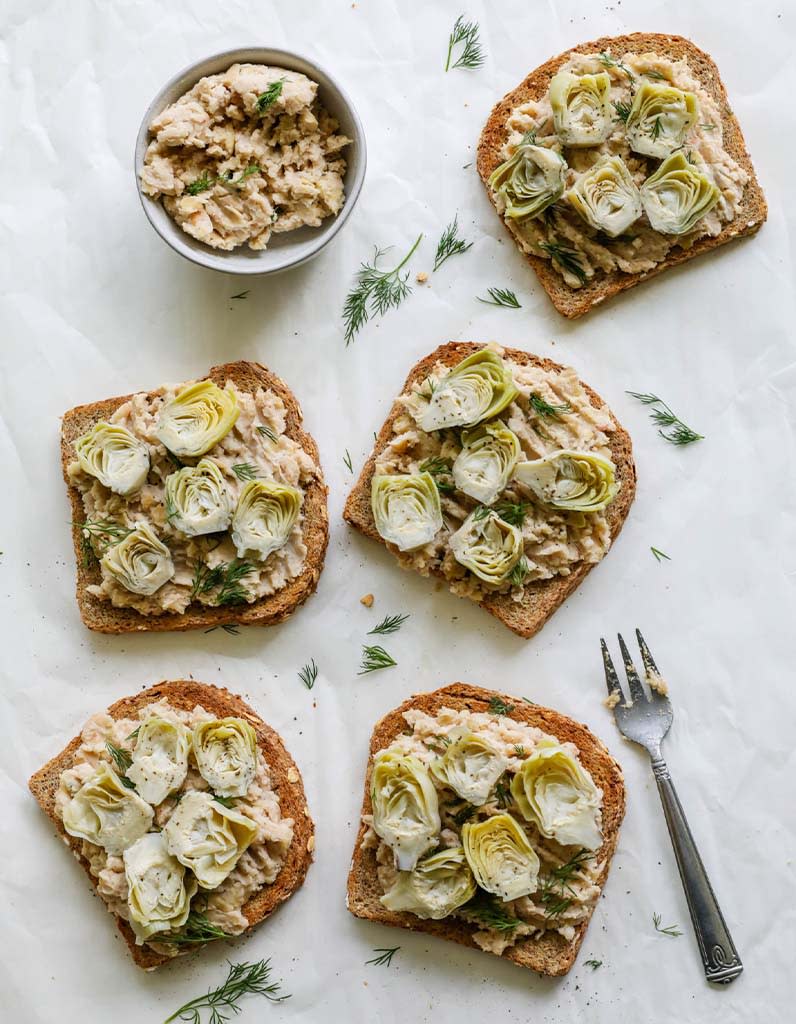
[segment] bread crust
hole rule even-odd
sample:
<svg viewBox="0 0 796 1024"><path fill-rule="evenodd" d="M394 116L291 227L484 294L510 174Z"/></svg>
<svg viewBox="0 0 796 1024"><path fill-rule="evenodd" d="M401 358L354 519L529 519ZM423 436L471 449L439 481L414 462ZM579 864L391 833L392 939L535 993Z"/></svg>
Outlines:
<svg viewBox="0 0 796 1024"><path fill-rule="evenodd" d="M302 412L296 397L282 380L261 364L243 360L213 367L206 377L222 387L231 380L240 390L255 393L259 387L273 391L283 401L286 411L286 435L298 443L317 465L319 473L304 490L304 538L307 554L302 572L274 594L263 597L252 603L218 607L207 607L198 603L191 604L183 614L144 615L132 608L119 608L88 593L87 586L101 583L101 571L96 563L89 566L83 565L80 524L85 517L81 493L69 480L67 468L75 459L74 442L97 422L108 418L133 395L125 395L73 408L63 415L61 435L61 463L72 511L72 533L77 569L76 595L82 620L90 630L112 634L160 631L181 631L235 623L242 625L273 625L289 617L315 590L323 568L328 539L327 488L324 481L317 446L312 436L302 429Z"/></svg>
<svg viewBox="0 0 796 1024"><path fill-rule="evenodd" d="M603 792L603 845L596 854L603 862L596 884L604 887L625 809L625 793L622 769L602 743L585 726L554 710L529 703L523 699L459 682L428 693L417 694L389 713L376 724L371 738L361 815L371 814L370 783L373 755L390 744L406 728L403 712L413 708L435 716L443 707L481 712L488 711L490 699L497 696L514 706L507 717L539 728L565 742L573 742L578 748L581 762ZM375 849L362 850L362 840L368 827L360 820L348 881L347 907L354 916L448 939L471 948L480 949L472 937L479 926L457 919L435 921L421 919L410 913L390 911L381 904ZM498 956L539 973L554 976L566 975L574 963L589 924L590 916L578 926L574 939L570 943L555 931L538 938L523 938Z"/></svg>
<svg viewBox="0 0 796 1024"><path fill-rule="evenodd" d="M311 861L314 847L314 824L310 815L300 773L278 734L260 718L252 708L239 697L222 688L189 680L161 682L133 696L120 699L106 709L113 719L128 717L147 705L164 698L175 708L190 711L198 704L217 717L240 717L249 722L255 730L258 745L269 765L274 792L278 793L282 817L294 819L294 835L283 865L273 884L263 886L243 905L242 910L250 929L267 917L302 885ZM74 766L77 751L82 741L80 734L29 779L29 789L41 807L54 824L62 840L72 851L96 889L99 881L91 873L89 863L80 851L82 841L68 834L56 809L55 799L61 774ZM126 920L113 916L136 964L148 971L174 959L157 952L147 945L136 945L134 932Z"/></svg>
<svg viewBox="0 0 796 1024"><path fill-rule="evenodd" d="M492 594L485 596L480 605L520 637L529 638L534 636L594 567L592 563L580 562L569 575L533 581L525 586L522 601L514 601L510 594ZM390 441L394 420L405 411L396 399L378 436L373 449L347 499L343 514L346 521L367 536L389 547L377 531L371 509L371 480L375 470L376 459ZM621 530L635 496L636 474L630 437L611 412L614 429L609 438L611 454L621 486L618 495L606 511L613 544ZM426 378L438 361L453 366L484 345L472 342L450 342L441 346L411 368L401 393L406 394L414 384ZM504 349L506 357L521 364L537 366L548 371L562 371L562 365L518 349ZM595 408L605 404L596 392L580 381ZM441 571L432 569L433 575L445 580Z"/></svg>
<svg viewBox="0 0 796 1024"><path fill-rule="evenodd" d="M627 35L601 38L578 45L551 59L530 73L525 80L495 105L481 133L477 153L477 168L493 206L494 200L487 180L501 161L500 152L508 136L506 122L511 111L523 102L540 100L546 93L551 79L573 54L609 51L613 57L621 59L628 52L642 53L652 51L672 60L685 59L705 90L715 99L721 112L725 151L750 175L738 214L716 237L699 239L687 251L675 247L653 270L630 274L618 270L608 273L600 271L585 285L577 289L570 288L548 260L523 252L557 310L568 318L576 318L615 295L669 269L737 238L755 234L767 218L767 204L755 174L739 123L729 105L726 91L717 66L710 56L682 36L655 33L634 33Z"/></svg>

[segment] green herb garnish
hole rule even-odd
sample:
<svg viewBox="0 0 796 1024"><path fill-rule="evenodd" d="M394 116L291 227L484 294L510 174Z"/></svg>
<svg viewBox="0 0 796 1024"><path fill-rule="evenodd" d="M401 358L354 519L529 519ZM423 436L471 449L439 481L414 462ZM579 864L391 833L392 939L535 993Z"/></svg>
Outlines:
<svg viewBox="0 0 796 1024"><path fill-rule="evenodd" d="M521 305L518 300L515 293L509 289L495 288L489 287L488 292L489 298L485 298L478 296L475 298L483 303L508 308L520 309Z"/></svg>
<svg viewBox="0 0 796 1024"><path fill-rule="evenodd" d="M458 214L445 229L438 243L433 266L433 271L437 271L449 257L466 252L474 244L457 237L458 227Z"/></svg>
<svg viewBox="0 0 796 1024"><path fill-rule="evenodd" d="M345 465L348 470L353 474L353 470L352 461L350 453L348 449L345 450L345 455L343 459Z"/></svg>
<svg viewBox="0 0 796 1024"><path fill-rule="evenodd" d="M614 101L613 105L617 115L618 120L626 123L629 117L631 110L631 106L620 101Z"/></svg>
<svg viewBox="0 0 796 1024"><path fill-rule="evenodd" d="M368 965L390 966L395 953L399 951L401 947L395 947L391 948L377 948L372 951L380 955L365 962Z"/></svg>
<svg viewBox="0 0 796 1024"><path fill-rule="evenodd" d="M270 958L254 963L230 963L227 978L219 987L183 1005L163 1023L168 1024L178 1019L193 1024L201 1024L200 1010L206 1008L210 1010L209 1024L222 1024L229 1020L229 1014L223 1011L228 1010L236 1014L240 1012L239 1002L242 996L249 994L261 995L273 1002L280 1002L288 998L289 994L279 995L280 983L267 984L271 971Z"/></svg>
<svg viewBox="0 0 796 1024"><path fill-rule="evenodd" d="M397 662L380 646L371 646L363 645L362 652L362 658L360 668L358 675L366 674L381 669L389 667L396 666Z"/></svg>
<svg viewBox="0 0 796 1024"><path fill-rule="evenodd" d="M135 789L134 784L126 775L127 770L132 766L132 759L129 753L125 750L116 746L109 741L106 741L106 748L114 762L120 780L127 789Z"/></svg>
<svg viewBox="0 0 796 1024"><path fill-rule="evenodd" d="M391 308L396 308L411 292L411 287L408 283L409 271L402 275L400 272L415 252L423 236L420 234L402 261L391 270L382 270L378 268L377 263L387 250L376 248L372 263L362 263L357 273L354 286L346 298L342 314L345 326L345 339L346 345L350 344L372 315L383 315Z"/></svg>
<svg viewBox="0 0 796 1024"><path fill-rule="evenodd" d="M556 263L566 272L574 276L582 285L586 282L587 276L579 260L577 253L573 250L556 242L543 242L539 245L550 257L552 261Z"/></svg>
<svg viewBox="0 0 796 1024"><path fill-rule="evenodd" d="M259 475L255 466L249 463L244 463L240 464L236 464L231 467L239 481L250 481L256 479Z"/></svg>
<svg viewBox="0 0 796 1024"><path fill-rule="evenodd" d="M274 443L278 442L277 441L277 436L275 432L269 427L264 425L259 425L255 428L259 434L267 438Z"/></svg>
<svg viewBox="0 0 796 1024"><path fill-rule="evenodd" d="M615 68L624 72L630 81L634 81L634 76L626 65L612 57L611 55L606 52L601 52L599 55L599 60L605 68Z"/></svg>
<svg viewBox="0 0 796 1024"><path fill-rule="evenodd" d="M650 415L653 421L661 428L672 428L668 433L663 429L659 429L659 434L666 440L675 445L686 445L704 438L682 422L660 398L653 394L638 393L630 391L625 392L646 405L655 406Z"/></svg>
<svg viewBox="0 0 796 1024"><path fill-rule="evenodd" d="M452 468L449 460L444 459L440 457L433 457L423 461L419 466L419 471L429 473L433 478L436 486L440 494L446 494L454 491L455 487L452 481Z"/></svg>
<svg viewBox="0 0 796 1024"><path fill-rule="evenodd" d="M269 84L264 92L257 97L256 104L256 111L262 115L281 95L285 79L281 78Z"/></svg>
<svg viewBox="0 0 796 1024"><path fill-rule="evenodd" d="M245 602L248 595L239 582L256 570L255 566L251 563L236 558L233 562L220 564L211 568L204 563L199 562L195 564L190 601L195 600L198 596L217 590L214 606L221 606Z"/></svg>
<svg viewBox="0 0 796 1024"><path fill-rule="evenodd" d="M670 560L670 556L658 549L653 546L652 545L650 549L657 561L660 562L664 559L666 560Z"/></svg>
<svg viewBox="0 0 796 1024"><path fill-rule="evenodd" d="M310 662L302 668L298 674L301 681L309 691L314 687L317 677L319 671L314 659L310 659Z"/></svg>
<svg viewBox="0 0 796 1024"><path fill-rule="evenodd" d="M403 623L408 620L409 614L398 614L391 616L387 616L376 626L368 632L368 635L385 635L393 633L399 630Z"/></svg>
<svg viewBox="0 0 796 1024"><path fill-rule="evenodd" d="M186 192L193 196L208 190L217 184L230 188L239 188L247 178L261 170L258 164L252 164L245 168L236 180L231 171L225 176L209 176L206 171L198 178L186 186Z"/></svg>
<svg viewBox="0 0 796 1024"><path fill-rule="evenodd" d="M505 716L511 713L515 708L515 704L506 703L499 695L494 695L489 699L488 712L491 714Z"/></svg>
<svg viewBox="0 0 796 1024"><path fill-rule="evenodd" d="M446 72L452 69L463 67L473 69L480 67L484 62L485 58L481 46L479 36L479 25L475 22L466 22L463 14L457 18L450 36L445 67ZM453 63L451 63L454 48L462 43L464 45L459 55Z"/></svg>
<svg viewBox="0 0 796 1024"><path fill-rule="evenodd" d="M479 891L474 898L457 911L467 918L472 919L490 929L500 932L511 932L522 924L521 920L507 913L503 904L496 900Z"/></svg>
<svg viewBox="0 0 796 1024"><path fill-rule="evenodd" d="M507 578L514 586L522 586L530 570L529 564L526 557L522 555L509 574Z"/></svg>
<svg viewBox="0 0 796 1024"><path fill-rule="evenodd" d="M661 922L662 918L660 914L653 913L652 917L655 929L657 932L673 937L678 937L683 934L677 925L672 925L661 927Z"/></svg>
<svg viewBox="0 0 796 1024"><path fill-rule="evenodd" d="M567 403L556 405L548 403L544 398L532 392L529 396L529 404L537 414L557 419L562 415L571 412L571 406Z"/></svg>
<svg viewBox="0 0 796 1024"><path fill-rule="evenodd" d="M204 913L192 909L184 926L178 933L163 936L161 941L176 945L189 945L200 944L219 939L229 939L234 937L211 923Z"/></svg>
<svg viewBox="0 0 796 1024"><path fill-rule="evenodd" d="M602 966L603 962L602 960L590 959L584 962L585 966L587 966L595 970Z"/></svg>

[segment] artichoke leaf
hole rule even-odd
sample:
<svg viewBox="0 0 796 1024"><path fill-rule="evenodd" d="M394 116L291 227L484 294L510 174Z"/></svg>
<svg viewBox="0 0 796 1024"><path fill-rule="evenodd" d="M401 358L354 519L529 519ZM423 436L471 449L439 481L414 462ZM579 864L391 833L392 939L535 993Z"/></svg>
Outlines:
<svg viewBox="0 0 796 1024"><path fill-rule="evenodd" d="M186 869L168 850L163 833L147 833L124 851L123 858L128 890L127 902L131 925L136 936L136 944L140 945L154 935L179 929L186 923L190 912L190 902L198 887L195 878L190 876L186 880Z"/></svg>
<svg viewBox="0 0 796 1024"><path fill-rule="evenodd" d="M431 770L434 776L450 788L462 799L475 806L481 806L486 802L493 787L507 767L506 761L484 738L466 730L450 733L451 742L446 748L444 755L432 763Z"/></svg>
<svg viewBox="0 0 796 1024"><path fill-rule="evenodd" d="M174 528L186 536L192 537L226 530L229 526L232 512L232 500L221 470L215 462L209 459L201 459L196 466L185 466L167 477L165 483L165 497L168 520Z"/></svg>
<svg viewBox="0 0 796 1024"><path fill-rule="evenodd" d="M231 535L239 557L251 556L263 561L276 551L285 546L298 519L303 499L302 493L299 489L272 481L250 480L242 490L232 520Z"/></svg>
<svg viewBox="0 0 796 1024"><path fill-rule="evenodd" d="M506 487L521 453L520 442L514 433L500 421L493 421L469 430L463 430L461 437L463 447L453 464L452 471L455 484L459 490L485 505L491 505Z"/></svg>
<svg viewBox="0 0 796 1024"><path fill-rule="evenodd" d="M643 80L635 94L626 123L626 137L631 149L637 153L660 159L665 158L684 143L690 128L696 121L698 112L696 96L670 85Z"/></svg>
<svg viewBox="0 0 796 1024"><path fill-rule="evenodd" d="M612 502L618 491L614 465L611 460L592 453L562 449L536 460L518 462L514 472L514 478L530 489L539 501L551 507L574 512L591 513L603 510Z"/></svg>
<svg viewBox="0 0 796 1024"><path fill-rule="evenodd" d="M612 237L620 235L639 219L642 213L642 207L639 191L622 158L618 156L605 156L579 177L574 185L566 194L565 198L583 219L592 227Z"/></svg>
<svg viewBox="0 0 796 1024"><path fill-rule="evenodd" d="M698 222L715 206L721 195L720 191L709 179L687 160L682 151L669 156L642 185L640 191L641 202L651 226L655 231L671 235L682 235L692 231Z"/></svg>
<svg viewBox="0 0 796 1024"><path fill-rule="evenodd" d="M224 390L210 380L201 380L189 385L178 392L176 396L161 409L156 429L156 435L169 451L179 457L197 457L205 454L228 434L239 417L239 408L235 391L229 383Z"/></svg>
<svg viewBox="0 0 796 1024"><path fill-rule="evenodd" d="M191 790L182 798L163 830L169 852L182 864L193 872L202 889L216 889L232 871L242 855L257 835L258 827L254 821L236 810L227 808L206 792Z"/></svg>
<svg viewBox="0 0 796 1024"><path fill-rule="evenodd" d="M613 127L610 95L611 77L606 73L576 75L567 71L561 71L552 78L549 89L549 98L553 114L555 132L562 144L573 148L599 145L609 137Z"/></svg>
<svg viewBox="0 0 796 1024"><path fill-rule="evenodd" d="M396 545L400 551L413 550L432 541L443 525L439 493L430 472L409 474L374 474L371 485L371 505L375 526L380 536L387 542Z"/></svg>
<svg viewBox="0 0 796 1024"><path fill-rule="evenodd" d="M250 723L241 718L229 717L220 720L216 719L200 723L194 727L192 738L193 751L200 774L217 794L226 797L244 797L256 775L257 757L257 735Z"/></svg>
<svg viewBox="0 0 796 1024"><path fill-rule="evenodd" d="M420 860L412 871L399 872L394 882L381 898L380 902L391 911L407 911L422 919L441 920L469 901L476 893L476 883L461 846L441 850Z"/></svg>
<svg viewBox="0 0 796 1024"><path fill-rule="evenodd" d="M371 780L371 797L373 813L373 830L393 851L396 867L401 871L411 871L424 853L437 844L441 825L436 791L426 767L416 757L385 750L375 756Z"/></svg>
<svg viewBox="0 0 796 1024"><path fill-rule="evenodd" d="M121 496L128 496L140 489L146 481L150 466L149 448L123 426L100 421L75 441L75 450L79 466L83 471L97 479L103 485Z"/></svg>
<svg viewBox="0 0 796 1024"><path fill-rule="evenodd" d="M526 820L534 823L542 835L564 845L576 845L591 851L597 850L602 843L600 804L601 794L591 776L571 754L553 738L539 742L532 753L523 763L511 782L511 793L519 811Z"/></svg>
<svg viewBox="0 0 796 1024"><path fill-rule="evenodd" d="M498 354L490 349L482 348L462 360L435 386L429 402L420 419L420 427L427 432L458 426L470 427L496 416L506 408L519 394L510 371Z"/></svg>
<svg viewBox="0 0 796 1024"><path fill-rule="evenodd" d="M153 806L157 806L170 794L181 786L187 775L190 744L190 733L182 723L174 723L154 715L142 721L138 729L134 748L131 754L131 764L126 774L142 798Z"/></svg>
<svg viewBox="0 0 796 1024"><path fill-rule="evenodd" d="M170 551L158 538L149 523L139 523L131 533L118 543L108 549L101 560L102 570L133 594L151 596L175 575L175 568Z"/></svg>
<svg viewBox="0 0 796 1024"><path fill-rule="evenodd" d="M505 206L504 217L513 220L521 220L536 217L560 198L564 189L567 165L563 158L552 149L528 143L521 143L510 157L493 171L489 179L489 185L503 200Z"/></svg>
<svg viewBox="0 0 796 1024"><path fill-rule="evenodd" d="M124 786L116 772L106 762L102 762L99 768L81 787L64 807L62 817L65 830L71 835L102 847L110 854L121 854L123 850L147 832L152 823L154 815L153 808L132 790Z"/></svg>
<svg viewBox="0 0 796 1024"><path fill-rule="evenodd" d="M537 890L540 861L525 832L514 818L505 812L487 818L477 823L466 823L462 829L462 843L465 855L478 885L482 889L499 897L505 902L531 894Z"/></svg>
<svg viewBox="0 0 796 1024"><path fill-rule="evenodd" d="M469 515L460 528L449 536L450 549L456 561L489 585L498 585L505 581L523 554L523 538L520 529L504 521L496 512L491 510L485 515L478 509Z"/></svg>

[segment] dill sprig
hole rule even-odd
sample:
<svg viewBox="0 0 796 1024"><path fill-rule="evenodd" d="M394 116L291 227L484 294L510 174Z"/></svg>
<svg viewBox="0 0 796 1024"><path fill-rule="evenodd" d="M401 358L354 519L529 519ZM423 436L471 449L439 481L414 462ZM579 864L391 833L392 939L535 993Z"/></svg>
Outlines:
<svg viewBox="0 0 796 1024"><path fill-rule="evenodd" d="M526 750L523 745L519 744L514 746L514 752L515 756L521 759L526 757Z"/></svg>
<svg viewBox="0 0 796 1024"><path fill-rule="evenodd" d="M399 951L401 947L394 947L392 948L377 948L373 950L378 956L370 960L366 961L366 965L390 966L395 953Z"/></svg>
<svg viewBox="0 0 796 1024"><path fill-rule="evenodd" d="M662 126L660 116L654 118L649 130L649 133L653 141L657 140L662 130Z"/></svg>
<svg viewBox="0 0 796 1024"><path fill-rule="evenodd" d="M480 67L484 63L485 57L481 47L478 23L465 21L463 14L457 18L450 36L445 67L445 71L461 67L473 69ZM464 46L456 59L451 65L454 48L463 42Z"/></svg>
<svg viewBox="0 0 796 1024"><path fill-rule="evenodd" d="M571 885L572 877L583 867L584 863L592 858L592 853L585 849L580 849L565 863L551 870L548 876L541 881L539 899L545 910L545 915L552 918L559 916L573 904L576 893Z"/></svg>
<svg viewBox="0 0 796 1024"><path fill-rule="evenodd" d="M250 481L256 479L258 476L257 468L250 463L243 463L239 464L236 464L231 467L239 481Z"/></svg>
<svg viewBox="0 0 796 1024"><path fill-rule="evenodd" d="M667 554L651 545L650 549L657 561L660 562L665 559L666 560L671 560Z"/></svg>
<svg viewBox="0 0 796 1024"><path fill-rule="evenodd" d="M507 578L515 586L522 586L529 572L529 564L525 555L522 555L512 569Z"/></svg>
<svg viewBox="0 0 796 1024"><path fill-rule="evenodd" d="M308 690L311 690L314 686L318 675L319 669L313 658L311 658L309 663L302 668L298 674L301 681Z"/></svg>
<svg viewBox="0 0 796 1024"><path fill-rule="evenodd" d="M669 925L661 928L661 915L653 912L652 918L655 929L657 932L673 937L678 937L683 934L677 925Z"/></svg>
<svg viewBox="0 0 796 1024"><path fill-rule="evenodd" d="M265 425L259 425L255 428L259 434L267 438L275 444L277 441L277 435L271 428Z"/></svg>
<svg viewBox="0 0 796 1024"><path fill-rule="evenodd" d="M511 713L515 708L515 704L506 703L499 695L494 695L489 699L488 712L491 714L505 716Z"/></svg>
<svg viewBox="0 0 796 1024"><path fill-rule="evenodd" d="M228 797L213 793L212 798L223 806L228 809L233 809L236 805L234 798Z"/></svg>
<svg viewBox="0 0 796 1024"><path fill-rule="evenodd" d="M461 809L452 815L453 821L459 828L476 812L477 808L466 803Z"/></svg>
<svg viewBox="0 0 796 1024"><path fill-rule="evenodd" d="M227 939L235 937L230 935L211 923L203 912L191 910L184 926L179 932L162 937L161 941L176 945L188 945L201 944L220 939ZM223 802L220 797L215 797L219 802Z"/></svg>
<svg viewBox="0 0 796 1024"><path fill-rule="evenodd" d="M613 105L617 115L618 121L627 122L631 111L631 104L626 104L620 101L614 101Z"/></svg>
<svg viewBox="0 0 796 1024"><path fill-rule="evenodd" d="M241 292L231 296L230 297L231 300L245 300L248 296L251 291L247 289Z"/></svg>
<svg viewBox="0 0 796 1024"><path fill-rule="evenodd" d="M514 292L508 289L489 287L488 292L489 298L484 298L476 295L477 300L483 303L501 307L519 309L521 306Z"/></svg>
<svg viewBox="0 0 796 1024"><path fill-rule="evenodd" d="M186 192L193 196L208 190L217 184L230 188L239 188L247 178L256 173L260 172L261 168L256 164L251 164L245 168L236 180L231 170L226 176L210 176L206 171L198 178L186 186Z"/></svg>
<svg viewBox="0 0 796 1024"><path fill-rule="evenodd" d="M285 79L281 78L269 84L264 92L257 97L256 104L256 111L261 114L265 112L281 95Z"/></svg>
<svg viewBox="0 0 796 1024"><path fill-rule="evenodd" d="M106 749L113 760L118 774L123 785L129 789L135 789L134 784L126 775L127 770L132 766L132 759L129 753L125 750L116 746L109 741L106 741Z"/></svg>
<svg viewBox="0 0 796 1024"><path fill-rule="evenodd" d="M245 602L248 595L239 582L255 570L253 563L237 559L229 563L222 563L212 568L200 561L195 564L190 601L194 600L199 596L218 589L214 605L221 606Z"/></svg>
<svg viewBox="0 0 796 1024"><path fill-rule="evenodd" d="M600 63L606 68L615 68L624 72L630 81L634 81L634 76L628 67L620 61L614 58L606 52L600 52L599 57Z"/></svg>
<svg viewBox="0 0 796 1024"><path fill-rule="evenodd" d="M495 512L503 521L517 527L521 527L530 504L522 502L518 503L504 502L499 502L493 506L479 505L473 512L473 521L479 521L488 517L491 512Z"/></svg>
<svg viewBox="0 0 796 1024"><path fill-rule="evenodd" d="M348 449L345 449L345 455L343 461L347 469L353 474L353 468L352 461L350 453Z"/></svg>
<svg viewBox="0 0 796 1024"><path fill-rule="evenodd" d="M487 896L480 890L473 899L459 909L458 913L483 925L487 928L500 932L512 932L522 923L519 919L508 914L498 901Z"/></svg>
<svg viewBox="0 0 796 1024"><path fill-rule="evenodd" d="M347 296L344 305L342 314L345 326L345 339L346 345L350 344L372 315L383 315L391 308L396 308L411 292L411 287L408 283L409 271L402 275L400 272L415 252L423 236L420 234L402 261L391 270L380 270L377 265L380 258L388 250L376 248L372 263L362 263L357 273L354 286Z"/></svg>
<svg viewBox="0 0 796 1024"><path fill-rule="evenodd" d="M358 675L366 674L377 670L398 665L397 663L382 646L373 646L363 645L360 669Z"/></svg>
<svg viewBox="0 0 796 1024"><path fill-rule="evenodd" d="M666 440L675 445L685 445L704 439L703 435L698 434L685 424L675 415L667 404L654 394L640 393L628 391L626 393L635 398L643 404L655 407L651 413L651 418L659 427L659 434ZM672 428L668 433L662 428Z"/></svg>
<svg viewBox="0 0 796 1024"><path fill-rule="evenodd" d="M589 967L595 970L602 966L603 962L602 960L590 959L584 962L584 965Z"/></svg>
<svg viewBox="0 0 796 1024"><path fill-rule="evenodd" d="M367 635L385 635L393 633L399 630L405 621L409 618L409 614L398 614L391 616L386 616L379 624L369 631Z"/></svg>
<svg viewBox="0 0 796 1024"><path fill-rule="evenodd" d="M132 530L109 518L105 518L97 520L87 520L83 522L73 522L72 526L77 526L82 532L82 536L90 543L90 538L95 538L106 548L118 543L131 534Z"/></svg>
<svg viewBox="0 0 796 1024"><path fill-rule="evenodd" d="M209 1024L224 1024L229 1018L229 1014L223 1011L231 1011L236 1014L240 1012L239 1002L242 996L249 994L261 995L273 1002L280 1002L289 998L289 994L279 995L280 983L267 983L271 972L270 958L256 962L230 963L227 978L220 986L185 1004L167 1018L164 1024L177 1020L185 1021L191 1024L202 1024L200 1010L204 1008L211 1009Z"/></svg>
<svg viewBox="0 0 796 1024"><path fill-rule="evenodd" d="M231 635L239 636L239 626L236 624L223 624L220 626L214 626L204 631L205 635L211 633L217 629L220 628Z"/></svg>
<svg viewBox="0 0 796 1024"><path fill-rule="evenodd" d="M529 403L532 407L534 411L540 415L550 417L555 419L559 419L561 415L571 412L571 407L567 402L557 405L551 404L535 393L529 394Z"/></svg>
<svg viewBox="0 0 796 1024"><path fill-rule="evenodd" d="M455 486L452 480L452 467L450 461L440 457L432 457L423 461L419 466L419 472L427 472L431 475L440 494L446 494L451 493L455 490Z"/></svg>
<svg viewBox="0 0 796 1024"><path fill-rule="evenodd" d="M666 75L656 70L646 70L640 73L646 77L654 80L665 81L669 80Z"/></svg>
<svg viewBox="0 0 796 1024"><path fill-rule="evenodd" d="M511 802L510 784L505 775L495 784L495 798L498 806L504 809L508 808Z"/></svg>
<svg viewBox="0 0 796 1024"><path fill-rule="evenodd" d="M456 214L453 221L448 224L439 240L434 260L433 271L437 271L449 257L466 252L474 244L457 237L458 227L458 214Z"/></svg>
<svg viewBox="0 0 796 1024"><path fill-rule="evenodd" d="M550 257L552 261L556 263L565 271L576 277L582 285L586 282L587 276L575 251L557 242L543 242L539 245Z"/></svg>

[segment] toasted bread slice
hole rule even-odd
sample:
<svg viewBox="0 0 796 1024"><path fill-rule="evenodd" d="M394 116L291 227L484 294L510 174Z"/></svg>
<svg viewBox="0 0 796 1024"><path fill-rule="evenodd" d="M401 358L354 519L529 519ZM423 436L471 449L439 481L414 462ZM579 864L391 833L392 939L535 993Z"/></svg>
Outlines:
<svg viewBox="0 0 796 1024"><path fill-rule="evenodd" d="M582 562L575 565L569 575L534 581L525 585L521 601L515 601L510 594L489 594L480 602L481 606L519 636L527 638L534 636L570 594L577 588L594 565ZM377 457L389 443L395 418L405 411L396 400L380 432L372 452L347 500L344 510L344 519L367 536L385 544L376 528L371 508L371 483ZM618 495L606 511L613 543L621 530L635 495L636 475L631 438L612 415L615 428L610 437L611 454L621 486ZM452 367L482 346L472 342L451 342L441 346L411 368L401 394L407 393L413 384L426 378L438 360ZM561 371L562 365L517 349L505 349L506 357L522 364L532 364L551 371ZM604 404L600 396L581 381L595 408ZM445 579L442 573L435 571L435 575Z"/></svg>
<svg viewBox="0 0 796 1024"><path fill-rule="evenodd" d="M278 795L282 817L294 819L294 835L284 863L273 884L262 886L241 909L251 928L261 922L302 885L312 858L314 846L314 825L309 813L300 772L278 734L259 717L248 704L225 689L189 680L161 682L131 697L121 699L108 708L108 714L115 719L129 717L141 708L164 698L175 708L190 711L198 704L217 717L240 717L249 722L255 730L258 744L269 766L274 790ZM75 754L82 742L79 734L62 751L31 777L29 787L34 797L54 824L64 843L69 846L96 888L98 881L91 873L88 861L80 853L82 840L68 835L56 810L55 800L61 774L74 765ZM134 933L127 922L116 916L117 925L137 965L148 970L174 959L161 954L147 945L136 945Z"/></svg>
<svg viewBox="0 0 796 1024"><path fill-rule="evenodd" d="M500 697L512 708L508 717L543 730L563 742L572 742L577 746L581 762L603 792L603 845L596 855L603 865L596 883L602 889L605 883L625 809L625 792L622 770L603 744L583 725L556 711L465 683L455 683L435 691L416 695L388 714L377 723L372 734L361 815L371 814L370 780L373 755L388 746L406 728L403 712L413 708L435 716L443 707L481 712L488 712L491 698ZM424 920L410 913L389 911L381 904L375 848L361 849L367 826L360 822L348 880L347 907L355 916L415 931L422 931L480 950L472 936L480 927L460 919ZM588 917L577 928L574 939L569 941L553 930L536 939L525 936L498 956L543 974L555 976L566 974L574 963L589 923Z"/></svg>
<svg viewBox="0 0 796 1024"><path fill-rule="evenodd" d="M272 391L283 401L286 409L286 434L300 445L316 463L320 472L305 489L303 506L304 520L303 534L307 552L303 571L277 592L249 604L209 607L195 601L183 614L144 615L132 608L118 608L88 592L88 585L101 583L101 572L96 562L88 566L84 564L79 523L86 519L80 491L70 483L66 469L75 458L74 442L99 421L108 419L116 409L132 397L127 395L72 408L63 416L61 436L61 462L72 508L73 538L77 568L77 598L81 616L86 626L95 631L114 634L134 632L177 631L204 628L233 623L247 625L273 625L286 619L315 591L323 567L328 538L327 490L320 467L318 448L313 438L302 429L302 412L297 399L282 380L262 365L253 362L240 361L212 367L207 377L222 387L228 380L241 390L255 393L260 387Z"/></svg>
<svg viewBox="0 0 796 1024"><path fill-rule="evenodd" d="M522 83L504 97L493 109L481 133L477 154L477 169L492 200L488 179L501 160L500 152L508 136L506 122L512 110L525 101L541 99L546 93L552 78L573 53L593 53L608 52L618 61L627 53L653 52L671 60L685 59L707 93L714 98L721 112L724 149L749 175L740 210L733 221L726 224L717 236L701 238L688 249L673 248L662 262L652 270L631 274L620 271L599 272L583 286L577 289L570 288L548 260L529 254L524 254L558 311L568 318L577 318L607 299L655 275L737 238L756 233L767 217L767 204L755 174L740 126L729 105L725 88L716 65L710 56L683 37L656 33L634 33L628 35L602 38L575 46L532 71Z"/></svg>

